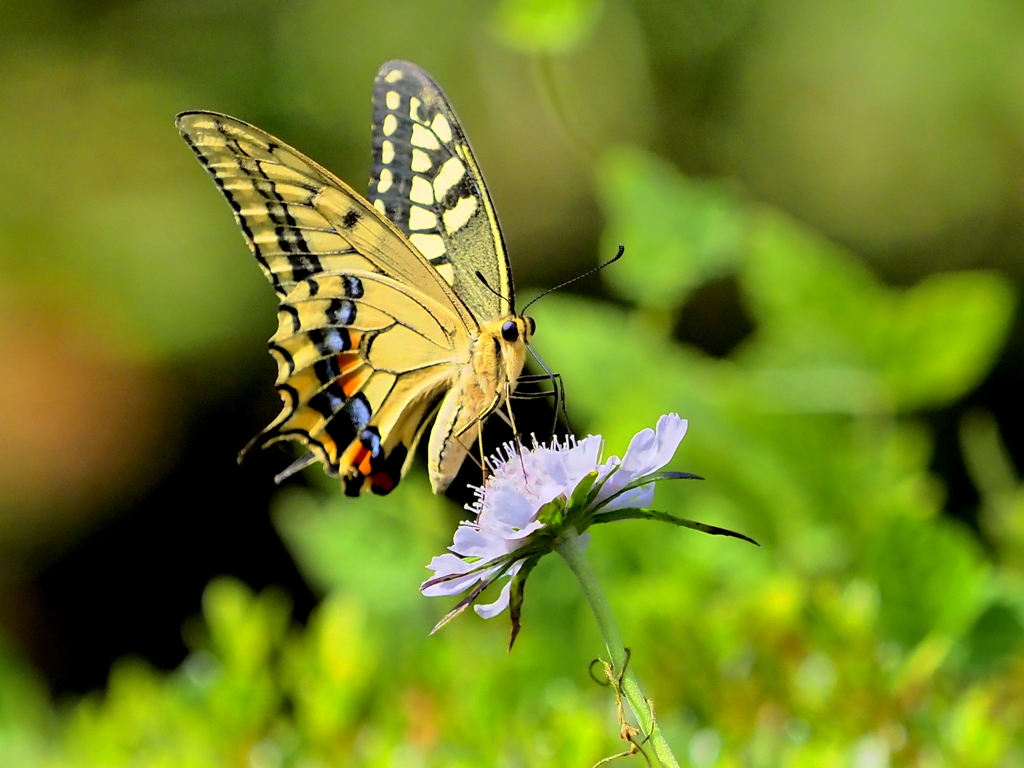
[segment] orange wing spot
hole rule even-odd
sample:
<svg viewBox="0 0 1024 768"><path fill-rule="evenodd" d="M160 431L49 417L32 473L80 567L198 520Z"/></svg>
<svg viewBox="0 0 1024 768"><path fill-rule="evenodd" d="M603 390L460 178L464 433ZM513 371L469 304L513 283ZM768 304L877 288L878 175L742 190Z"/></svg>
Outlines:
<svg viewBox="0 0 1024 768"><path fill-rule="evenodd" d="M367 452L359 440L354 440L345 450L340 457L338 462L340 466L347 467L351 466L354 467L364 458L362 454Z"/></svg>
<svg viewBox="0 0 1024 768"><path fill-rule="evenodd" d="M339 381L340 385L346 396L351 397L359 391L374 372L373 369L362 365L361 369L357 369L343 375Z"/></svg>
<svg viewBox="0 0 1024 768"><path fill-rule="evenodd" d="M359 368L363 363L359 355L352 353L345 353L337 356L338 369L341 375L344 376Z"/></svg>
<svg viewBox="0 0 1024 768"><path fill-rule="evenodd" d="M361 460L358 466L359 471L365 476L369 476L373 473L372 466L372 456L370 452L364 448L363 451L365 455L361 457Z"/></svg>

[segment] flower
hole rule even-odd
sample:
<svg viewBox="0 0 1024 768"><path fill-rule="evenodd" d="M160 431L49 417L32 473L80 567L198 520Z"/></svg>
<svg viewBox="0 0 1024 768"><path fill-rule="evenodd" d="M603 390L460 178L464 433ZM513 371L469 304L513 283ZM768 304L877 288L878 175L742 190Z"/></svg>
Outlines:
<svg viewBox="0 0 1024 768"><path fill-rule="evenodd" d="M686 432L688 422L674 413L660 417L655 429L644 429L633 437L624 457L601 460L602 437L553 439L549 446L534 441L532 449L507 443L488 462L491 473L482 487L476 488L477 501L466 507L476 519L460 523L448 553L433 558L428 567L435 575L420 586L426 596L447 596L472 591L434 627L434 632L468 607L489 586L502 577L509 577L496 601L473 607L482 618L492 618L511 605L513 642L519 627L519 615L526 578L541 556L553 550L558 535L570 526L581 534L592 524L627 519L655 519L715 534L728 535L752 541L743 535L648 509L653 500L655 482L668 479L701 479L689 473L658 471L670 461Z"/></svg>

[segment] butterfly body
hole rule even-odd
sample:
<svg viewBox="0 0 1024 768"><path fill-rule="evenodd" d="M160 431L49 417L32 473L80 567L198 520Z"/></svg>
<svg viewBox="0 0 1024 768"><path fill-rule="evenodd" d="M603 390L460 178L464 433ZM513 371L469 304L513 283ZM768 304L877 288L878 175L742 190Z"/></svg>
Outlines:
<svg viewBox="0 0 1024 768"><path fill-rule="evenodd" d="M428 470L435 493L447 488L478 437L482 421L506 402L521 373L534 321L515 314L511 276L497 221L473 155L452 110L437 85L420 69L406 62L388 62L378 73L374 97L374 165L368 201L306 156L252 125L214 112L187 112L178 116L177 127L228 201L250 248L279 297L278 328L268 346L278 366L277 388L284 405L278 417L245 449L288 439L304 444L329 474L339 476L346 494L389 493L408 469L416 446L436 413L428 445Z"/></svg>
<svg viewBox="0 0 1024 768"><path fill-rule="evenodd" d="M531 334L532 321L518 317L508 317L486 322L472 341L470 359L461 369L440 406L428 447L430 480L434 487L445 484L445 478L454 477L474 443L478 440L483 418L499 408L514 388L525 364L526 342ZM516 328L515 338L510 341L508 332L501 332L510 325Z"/></svg>

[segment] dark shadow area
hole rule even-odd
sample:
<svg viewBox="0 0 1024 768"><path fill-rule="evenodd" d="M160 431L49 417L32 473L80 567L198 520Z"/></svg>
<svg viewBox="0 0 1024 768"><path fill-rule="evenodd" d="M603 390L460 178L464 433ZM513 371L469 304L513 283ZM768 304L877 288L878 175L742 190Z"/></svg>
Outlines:
<svg viewBox="0 0 1024 768"><path fill-rule="evenodd" d="M277 584L291 594L294 618L304 622L316 602L274 529L269 516L269 504L277 489L271 478L291 460L285 450L255 451L241 466L236 463L237 451L258 428L251 406L263 400L262 394L242 392L216 409L197 416L175 469L136 503L92 530L66 553L36 576L32 585L34 615L23 643L55 694L79 693L105 686L111 663L123 656L137 656L162 669L173 669L189 652L181 636L184 622L200 612L202 591L214 576L232 574L257 590Z"/></svg>
<svg viewBox="0 0 1024 768"><path fill-rule="evenodd" d="M982 409L991 413L998 423L1000 436L1014 462L1019 474L1024 466L1024 411L1021 406L1021 394L1024 390L1024 312L1018 307L1006 345L996 363L984 381L962 401L947 409L930 413L926 417L935 438L935 448L930 469L943 480L947 490L946 512L978 531L978 517L979 495L967 471L960 443L960 425L965 413L973 409Z"/></svg>
<svg viewBox="0 0 1024 768"><path fill-rule="evenodd" d="M711 356L720 358L725 357L755 330L754 322L746 310L738 281L735 276L728 276L705 283L692 292L682 307L674 331L674 339L695 346Z"/></svg>

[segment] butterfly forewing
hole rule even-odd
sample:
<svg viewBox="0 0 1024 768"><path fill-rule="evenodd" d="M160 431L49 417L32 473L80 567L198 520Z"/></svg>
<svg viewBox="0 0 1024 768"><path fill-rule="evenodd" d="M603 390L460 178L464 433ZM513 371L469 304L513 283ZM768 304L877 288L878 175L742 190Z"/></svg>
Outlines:
<svg viewBox="0 0 1024 768"><path fill-rule="evenodd" d="M337 178L305 156L251 125L216 113L195 112L179 115L178 128L226 197L251 249L280 298L277 329L268 346L278 365L278 389L285 408L253 444L292 439L306 445L331 473L341 475L347 492L354 495L368 488L385 494L399 481L436 399L467 362L474 319L446 282L394 226Z"/></svg>
<svg viewBox="0 0 1024 768"><path fill-rule="evenodd" d="M381 66L374 85L374 160L368 197L377 209L389 217L452 286L478 321L508 315L514 312L514 295L509 262L494 210L474 156L460 124L441 89L425 71L408 62L393 61ZM479 280L478 271L487 280L486 286Z"/></svg>

